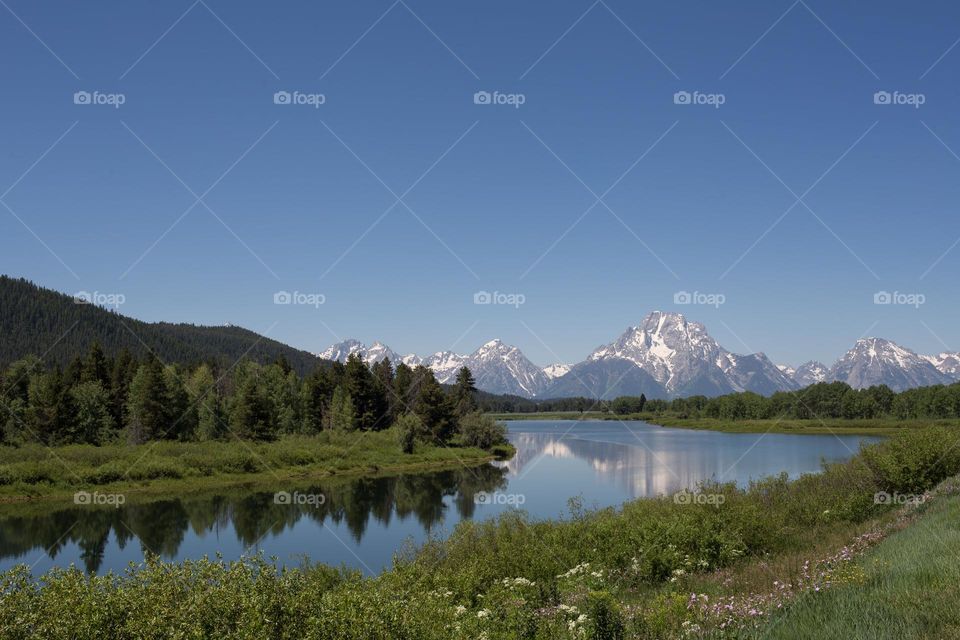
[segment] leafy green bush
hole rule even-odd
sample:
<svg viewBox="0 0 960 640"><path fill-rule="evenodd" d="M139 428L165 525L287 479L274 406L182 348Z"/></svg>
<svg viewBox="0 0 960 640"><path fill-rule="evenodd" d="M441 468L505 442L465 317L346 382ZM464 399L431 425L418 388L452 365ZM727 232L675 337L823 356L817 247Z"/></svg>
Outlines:
<svg viewBox="0 0 960 640"><path fill-rule="evenodd" d="M424 437L426 430L420 418L414 414L407 413L398 417L395 424L402 453L411 455L414 451L416 439Z"/></svg>
<svg viewBox="0 0 960 640"><path fill-rule="evenodd" d="M506 426L502 423L485 414L474 412L463 416L460 420L460 429L462 442L467 446L472 446L487 450L491 450L494 446L506 443Z"/></svg>

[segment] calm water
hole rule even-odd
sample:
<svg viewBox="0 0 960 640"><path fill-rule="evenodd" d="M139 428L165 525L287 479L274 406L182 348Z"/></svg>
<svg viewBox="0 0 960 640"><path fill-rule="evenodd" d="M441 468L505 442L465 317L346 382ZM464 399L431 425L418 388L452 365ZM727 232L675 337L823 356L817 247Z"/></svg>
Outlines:
<svg viewBox="0 0 960 640"><path fill-rule="evenodd" d="M518 505L537 518L565 515L570 497L580 497L585 506L611 506L636 497L671 493L709 479L745 483L752 479L785 472L792 477L819 470L821 462L848 459L868 437L761 434L732 434L655 427L642 422L517 421L509 423L511 440L518 449L515 458L505 463L434 473L307 485L180 496L122 507L9 505L0 510L0 571L24 562L38 575L54 566L78 565L94 572L121 571L130 562L140 562L147 550L171 561L221 553L228 560L260 550L286 564L299 564L303 557L330 564L345 564L371 572L379 572L406 543L423 541L429 533L444 535L463 518L487 518ZM273 491L290 491L301 504L276 504Z"/></svg>

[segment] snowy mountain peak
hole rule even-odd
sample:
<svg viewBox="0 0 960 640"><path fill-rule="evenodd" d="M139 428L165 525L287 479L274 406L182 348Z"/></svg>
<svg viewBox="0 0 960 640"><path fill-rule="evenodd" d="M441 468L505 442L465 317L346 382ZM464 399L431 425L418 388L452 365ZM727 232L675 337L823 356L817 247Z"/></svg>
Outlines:
<svg viewBox="0 0 960 640"><path fill-rule="evenodd" d="M571 366L567 364L559 363L555 363L543 368L544 374L551 380L558 378L569 373Z"/></svg>
<svg viewBox="0 0 960 640"><path fill-rule="evenodd" d="M885 384L896 391L918 386L949 383L952 379L940 370L926 358L887 339L872 337L857 340L855 344L831 369L829 379L843 381L855 388L863 388L875 385Z"/></svg>

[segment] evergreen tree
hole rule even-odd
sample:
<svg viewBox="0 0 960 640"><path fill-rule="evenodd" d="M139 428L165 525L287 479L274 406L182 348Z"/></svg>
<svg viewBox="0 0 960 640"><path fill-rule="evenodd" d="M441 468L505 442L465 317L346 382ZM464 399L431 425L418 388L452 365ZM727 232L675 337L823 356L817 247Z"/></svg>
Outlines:
<svg viewBox="0 0 960 640"><path fill-rule="evenodd" d="M190 403L183 379L176 367L169 365L164 368L164 380L167 396L167 403L166 407L167 421L165 432L162 437L169 439L189 440L194 437L196 426L196 412Z"/></svg>
<svg viewBox="0 0 960 640"><path fill-rule="evenodd" d="M477 392L474 378L469 368L465 366L459 369L456 378L454 397L456 407L457 415L461 417L477 410L477 405L475 396Z"/></svg>
<svg viewBox="0 0 960 640"><path fill-rule="evenodd" d="M231 429L236 436L240 438L255 440L264 440L271 439L275 433L275 425L271 423L272 417L272 409L270 400L267 394L260 384L257 375L250 375L243 380L237 390L231 407L230 418Z"/></svg>
<svg viewBox="0 0 960 640"><path fill-rule="evenodd" d="M63 383L63 373L59 367L50 372L31 375L27 416L28 436L47 445L51 445L69 441L72 429L69 398Z"/></svg>
<svg viewBox="0 0 960 640"><path fill-rule="evenodd" d="M457 420L454 406L430 370L426 369L427 373L423 374L419 387L419 393L416 405L415 412L423 423L431 439L436 443L445 443L457 429Z"/></svg>
<svg viewBox="0 0 960 640"><path fill-rule="evenodd" d="M338 430L352 430L356 428L357 424L357 417L355 407L351 397L343 385L338 385L335 390L332 397L329 408L325 416L327 428Z"/></svg>
<svg viewBox="0 0 960 640"><path fill-rule="evenodd" d="M138 367L136 362L129 350L123 348L115 359L110 376L109 388L110 394L110 408L116 425L123 425L128 424L127 403L130 386Z"/></svg>
<svg viewBox="0 0 960 640"><path fill-rule="evenodd" d="M127 404L128 430L128 439L133 444L141 444L153 439L162 437L167 427L167 395L163 367L155 357L151 357L138 368L130 384Z"/></svg>
<svg viewBox="0 0 960 640"><path fill-rule="evenodd" d="M89 382L93 381L100 382L104 390L108 389L111 382L111 373L110 364L107 359L99 342L94 342L91 347L86 357L82 362L80 376L80 382Z"/></svg>
<svg viewBox="0 0 960 640"><path fill-rule="evenodd" d="M93 444L102 444L113 440L116 435L116 424L111 414L109 405L110 395L99 380L89 380L74 386L70 391L72 402L76 412L72 441Z"/></svg>
<svg viewBox="0 0 960 640"><path fill-rule="evenodd" d="M395 404L393 412L395 418L404 413L412 411L414 407L416 399L416 394L414 390L414 384L415 372L406 363L399 363L396 369L393 386L395 392L390 395L394 398Z"/></svg>
<svg viewBox="0 0 960 640"><path fill-rule="evenodd" d="M344 387L352 402L356 413L357 426L362 430L375 430L384 429L389 426L388 405L384 389L378 387L371 372L363 361L355 354L351 354L345 367Z"/></svg>
<svg viewBox="0 0 960 640"><path fill-rule="evenodd" d="M321 431L324 427L324 415L330 404L335 389L338 383L335 377L335 370L331 367L318 367L303 382L301 396L303 431L307 433L315 433Z"/></svg>
<svg viewBox="0 0 960 640"><path fill-rule="evenodd" d="M189 398L189 402L195 413L196 428L195 437L200 440L216 440L223 437L225 431L223 411L215 381L211 368L207 364L203 364L194 371L187 381L185 387Z"/></svg>

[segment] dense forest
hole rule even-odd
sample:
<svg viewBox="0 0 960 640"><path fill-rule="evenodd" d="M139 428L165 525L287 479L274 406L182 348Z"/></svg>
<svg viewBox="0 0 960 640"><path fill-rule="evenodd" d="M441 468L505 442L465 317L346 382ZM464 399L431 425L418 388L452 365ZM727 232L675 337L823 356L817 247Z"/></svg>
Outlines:
<svg viewBox="0 0 960 640"><path fill-rule="evenodd" d="M689 418L714 418L730 420L784 419L869 419L884 418L909 419L941 419L960 418L960 383L922 387L896 392L883 385L856 390L843 382L825 382L812 385L800 390L764 396L750 392L734 393L716 397L696 396L667 400L625 396L610 400L593 400L586 398L572 398L538 401L502 396L480 396L480 407L488 411L521 413L575 411L599 411L623 415L644 413Z"/></svg>
<svg viewBox="0 0 960 640"><path fill-rule="evenodd" d="M267 366L247 359L225 369L212 362L193 366L162 363L153 353L139 359L125 349L112 358L95 342L87 353L70 361L66 367L44 367L36 356L18 360L0 374L2 442L13 444L36 441L48 445L79 443L102 444L124 441L136 444L154 440L213 440L236 437L253 440L269 440L285 434L310 434L329 429L348 431L378 431L397 425L404 451L412 451L416 440L441 444L457 438L466 445L489 448L503 441L502 427L476 412L475 387L469 368L460 369L455 386L441 387L431 370L421 366L411 368L401 363L395 370L388 359L369 367L354 355L345 363L323 364L301 377L282 356Z"/></svg>
<svg viewBox="0 0 960 640"><path fill-rule="evenodd" d="M183 364L198 364L202 362L232 363L244 357L261 364L267 364L281 354L301 376L311 371L320 361L316 356L262 336L246 329L231 326L211 327L183 324L143 322L55 291L39 287L26 280L0 275L0 368L30 354L43 354L44 361L66 366L76 354L86 353L94 343L99 343L109 354L116 354L125 349L137 357L145 357L151 349L162 361Z"/></svg>

